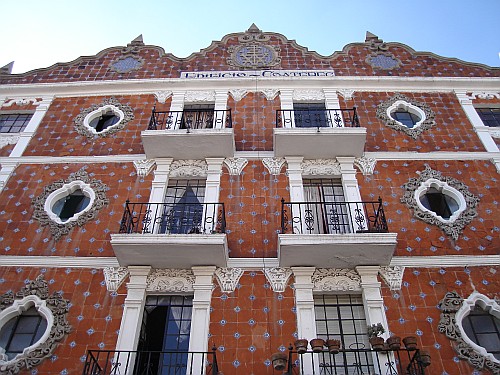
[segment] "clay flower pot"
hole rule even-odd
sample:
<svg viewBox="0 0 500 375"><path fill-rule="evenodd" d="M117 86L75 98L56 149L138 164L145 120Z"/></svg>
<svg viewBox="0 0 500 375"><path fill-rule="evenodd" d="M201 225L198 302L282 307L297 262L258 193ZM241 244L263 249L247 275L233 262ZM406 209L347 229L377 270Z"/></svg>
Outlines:
<svg viewBox="0 0 500 375"><path fill-rule="evenodd" d="M280 371L285 369L286 368L287 360L287 354L281 352L277 352L272 355L271 358L274 369Z"/></svg>
<svg viewBox="0 0 500 375"><path fill-rule="evenodd" d="M390 336L386 341L387 344L390 350L399 350L401 346L401 338L398 336Z"/></svg>
<svg viewBox="0 0 500 375"><path fill-rule="evenodd" d="M325 341L322 339L316 338L318 339L312 339L310 342L311 347L313 352L318 353L323 351L323 346L324 348Z"/></svg>
<svg viewBox="0 0 500 375"><path fill-rule="evenodd" d="M428 351L421 350L419 353L419 360L423 367L428 367L431 363L431 357Z"/></svg>
<svg viewBox="0 0 500 375"><path fill-rule="evenodd" d="M330 354L335 354L339 353L340 348L341 344L340 340L334 339L330 339L326 341L326 345Z"/></svg>
<svg viewBox="0 0 500 375"><path fill-rule="evenodd" d="M369 340L369 341L371 345L374 350L380 351L384 349L384 344L385 342L383 338L381 337L371 337Z"/></svg>
<svg viewBox="0 0 500 375"><path fill-rule="evenodd" d="M295 341L295 348L299 355L300 354L305 354L303 353L307 352L308 340L304 339L299 339Z"/></svg>
<svg viewBox="0 0 500 375"><path fill-rule="evenodd" d="M403 338L403 342L407 350L411 350L412 351L416 349L417 345L417 338L414 336L408 336Z"/></svg>

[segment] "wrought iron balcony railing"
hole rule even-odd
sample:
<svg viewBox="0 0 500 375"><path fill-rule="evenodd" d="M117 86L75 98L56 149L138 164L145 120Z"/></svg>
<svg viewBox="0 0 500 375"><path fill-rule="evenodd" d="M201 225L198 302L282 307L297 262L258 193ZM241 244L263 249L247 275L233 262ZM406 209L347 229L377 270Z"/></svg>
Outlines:
<svg viewBox="0 0 500 375"><path fill-rule="evenodd" d="M283 375L318 375L329 374L344 375L351 374L378 375L382 374L387 375L425 375L425 368L426 364L421 360L420 353L418 349L412 351L405 349L382 351L375 351L371 349L340 349L338 353L334 354L327 351L316 353L309 351L299 355L296 351L289 350L287 365L287 372Z"/></svg>
<svg viewBox="0 0 500 375"><path fill-rule="evenodd" d="M134 203L127 200L123 216L121 221L119 233L158 234L206 234L225 233L226 226L224 204L222 203Z"/></svg>
<svg viewBox="0 0 500 375"><path fill-rule="evenodd" d="M164 374L217 375L219 371L217 363L216 353L215 349L210 352L146 351L120 351L90 350L88 351L82 375L151 375Z"/></svg>
<svg viewBox="0 0 500 375"><path fill-rule="evenodd" d="M374 232L388 232L388 227L381 198L377 201L365 202L286 202L282 198L281 233L284 234L290 233L297 234L340 234Z"/></svg>
<svg viewBox="0 0 500 375"><path fill-rule="evenodd" d="M313 108L311 109L279 110L276 111L276 127L293 128L316 128L327 127L331 128L340 127L360 127L359 120L357 113L356 108L348 109L321 109Z"/></svg>
<svg viewBox="0 0 500 375"><path fill-rule="evenodd" d="M232 123L231 110L192 109L181 111L157 111L153 109L148 128L148 130L161 130L184 129L188 131L193 129L232 128Z"/></svg>

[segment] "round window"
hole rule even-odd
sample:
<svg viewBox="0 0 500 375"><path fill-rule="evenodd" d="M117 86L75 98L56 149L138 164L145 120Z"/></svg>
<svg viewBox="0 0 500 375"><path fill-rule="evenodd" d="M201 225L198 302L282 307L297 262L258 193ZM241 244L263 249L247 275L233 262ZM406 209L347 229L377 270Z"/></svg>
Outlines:
<svg viewBox="0 0 500 375"><path fill-rule="evenodd" d="M76 214L82 211L89 206L90 198L79 188L70 194L57 200L52 207L52 212L59 217L62 222L64 222L71 218Z"/></svg>
<svg viewBox="0 0 500 375"><path fill-rule="evenodd" d="M93 128L97 133L99 133L118 123L120 121L120 117L115 114L110 108L106 113L104 113L99 116L94 118L89 122L89 126Z"/></svg>
<svg viewBox="0 0 500 375"><path fill-rule="evenodd" d="M436 215L448 220L460 207L459 203L455 199L449 195L444 194L440 191L434 187L429 187L420 197L420 201L423 206L429 210L434 212Z"/></svg>
<svg viewBox="0 0 500 375"><path fill-rule="evenodd" d="M500 319L484 309L477 303L470 311L468 315L463 318L462 325L465 333L470 340L479 346L484 348L487 352L491 354L498 360L500 360Z"/></svg>

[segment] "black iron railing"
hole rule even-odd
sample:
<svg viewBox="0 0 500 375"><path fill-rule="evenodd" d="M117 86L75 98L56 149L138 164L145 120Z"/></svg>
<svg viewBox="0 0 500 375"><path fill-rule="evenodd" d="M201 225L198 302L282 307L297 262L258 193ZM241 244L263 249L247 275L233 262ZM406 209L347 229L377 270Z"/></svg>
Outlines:
<svg viewBox="0 0 500 375"><path fill-rule="evenodd" d="M282 198L281 233L284 234L290 233L297 234L339 234L373 232L389 232L381 198L377 201L365 202L286 202Z"/></svg>
<svg viewBox="0 0 500 375"><path fill-rule="evenodd" d="M188 130L192 129L232 128L231 110L192 109L181 111L157 111L153 109L148 128L148 130L159 130L182 129Z"/></svg>
<svg viewBox="0 0 500 375"><path fill-rule="evenodd" d="M382 351L375 351L371 349L340 349L338 353L334 354L330 353L326 350L318 353L314 353L310 351L300 354L293 350L289 350L286 375L307 375L340 374L345 375L349 374L378 375L382 374L387 375L425 375L425 365L420 358L420 351L417 349L412 351L405 349Z"/></svg>
<svg viewBox="0 0 500 375"><path fill-rule="evenodd" d="M215 350L208 352L187 352L161 351L118 351L96 350L89 350L87 354L82 375L149 375L166 374L199 375L217 375L219 372Z"/></svg>
<svg viewBox="0 0 500 375"><path fill-rule="evenodd" d="M360 126L356 108L348 109L324 109L322 110L314 108L310 109L280 110L276 110L276 127L292 128L290 127L303 128L337 127L358 127Z"/></svg>
<svg viewBox="0 0 500 375"><path fill-rule="evenodd" d="M224 204L222 203L134 203L127 200L123 216L121 221L119 233L162 234L206 234L225 233L226 226Z"/></svg>

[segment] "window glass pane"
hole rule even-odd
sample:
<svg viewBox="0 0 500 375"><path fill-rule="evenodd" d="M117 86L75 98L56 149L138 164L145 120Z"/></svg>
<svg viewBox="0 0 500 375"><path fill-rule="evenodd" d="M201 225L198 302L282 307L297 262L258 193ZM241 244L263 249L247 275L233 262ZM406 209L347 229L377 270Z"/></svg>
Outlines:
<svg viewBox="0 0 500 375"><path fill-rule="evenodd" d="M482 314L478 316L470 316L470 320L474 330L477 333L483 333L494 332L495 330L495 326L493 320L488 316L483 316L483 314Z"/></svg>
<svg viewBox="0 0 500 375"><path fill-rule="evenodd" d="M21 352L26 348L31 345L31 341L33 337L31 334L20 334L16 333L12 338L12 339L8 348L9 353L10 352Z"/></svg>
<svg viewBox="0 0 500 375"><path fill-rule="evenodd" d="M12 331L17 320L17 317L11 319L4 325L3 325L1 330L0 331L0 347L5 348L12 333Z"/></svg>
<svg viewBox="0 0 500 375"><path fill-rule="evenodd" d="M19 333L28 333L32 334L35 333L41 318L40 317L30 316L21 316L21 317L18 322L18 324L16 330L16 334Z"/></svg>
<svg viewBox="0 0 500 375"><path fill-rule="evenodd" d="M477 344L485 348L488 352L493 351L500 351L500 338L497 332L494 333L478 334L477 335L478 340Z"/></svg>

